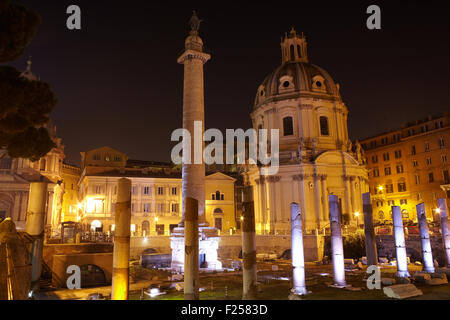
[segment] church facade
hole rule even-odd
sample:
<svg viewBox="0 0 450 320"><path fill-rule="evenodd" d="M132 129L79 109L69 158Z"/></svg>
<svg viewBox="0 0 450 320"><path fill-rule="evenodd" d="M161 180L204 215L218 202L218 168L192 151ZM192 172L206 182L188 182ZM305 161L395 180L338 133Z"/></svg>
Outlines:
<svg viewBox="0 0 450 320"><path fill-rule="evenodd" d="M368 192L368 175L365 167L363 151L357 141L354 146L349 139L347 126L348 110L340 94L339 86L326 71L316 65L309 63L306 38L292 30L281 41L282 64L267 76L258 88L251 116L253 129L279 129L279 157L280 165L277 175L261 175L261 167L256 165L248 166L244 173L244 182L253 187L255 211L256 232L260 234L290 234L290 203L298 202L304 215L304 225L307 233L329 227L328 206L328 195L333 194L338 196L342 223L355 226L357 217L362 211L362 193Z"/></svg>

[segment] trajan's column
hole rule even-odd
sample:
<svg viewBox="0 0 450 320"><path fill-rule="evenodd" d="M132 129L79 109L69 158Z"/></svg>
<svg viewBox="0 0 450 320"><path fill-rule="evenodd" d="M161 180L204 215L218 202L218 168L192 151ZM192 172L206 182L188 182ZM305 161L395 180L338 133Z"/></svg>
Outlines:
<svg viewBox="0 0 450 320"><path fill-rule="evenodd" d="M203 42L199 35L200 21L194 11L189 23L191 29L185 41L185 49L176 62L184 65L183 110L183 128L190 133L191 141L187 141L187 137L183 137L182 189L182 220L178 228L174 229L171 237L172 259L172 268L184 271L184 233L188 233L193 230L184 230L185 223L186 198L192 198L198 201L198 220L201 237L199 245L200 267L220 269L222 264L217 261L217 253L218 243L217 230L206 226L205 211L205 164L203 160L204 143L203 139L204 127L204 86L203 65L212 57L203 51ZM195 145L194 137L202 141L202 145Z"/></svg>

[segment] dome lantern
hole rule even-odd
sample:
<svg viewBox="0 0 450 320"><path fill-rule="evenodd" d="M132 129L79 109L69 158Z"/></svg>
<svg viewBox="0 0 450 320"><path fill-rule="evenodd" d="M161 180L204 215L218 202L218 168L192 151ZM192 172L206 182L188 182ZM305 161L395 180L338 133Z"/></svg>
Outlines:
<svg viewBox="0 0 450 320"><path fill-rule="evenodd" d="M294 28L292 28L288 35L286 32L283 40L283 37L281 42L282 58L282 63L291 62L308 62L307 51L307 45L306 38L303 34L299 35L296 32Z"/></svg>

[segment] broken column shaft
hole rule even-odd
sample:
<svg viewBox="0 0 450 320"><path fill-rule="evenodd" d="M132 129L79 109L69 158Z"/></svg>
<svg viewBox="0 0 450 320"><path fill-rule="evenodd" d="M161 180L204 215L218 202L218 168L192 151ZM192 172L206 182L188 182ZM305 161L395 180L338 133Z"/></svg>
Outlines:
<svg viewBox="0 0 450 320"><path fill-rule="evenodd" d="M44 237L44 228L45 224L47 192L47 182L32 182L30 185L30 192L29 196L25 232L27 233L35 238L32 245L31 254L32 273L31 284L32 289L37 286L42 270L42 261Z"/></svg>
<svg viewBox="0 0 450 320"><path fill-rule="evenodd" d="M443 240L443 244L445 252L446 258L446 267L450 269L450 234L447 204L445 199L441 198L439 199L438 200L438 206L440 210L440 217L441 231Z"/></svg>
<svg viewBox="0 0 450 320"><path fill-rule="evenodd" d="M339 216L338 196L334 195L329 195L330 224L331 232L331 241L332 259L334 275L334 285L340 287L346 287L344 264L344 257L341 224Z"/></svg>
<svg viewBox="0 0 450 320"><path fill-rule="evenodd" d="M424 203L419 203L421 204L416 205L417 216L418 218L419 230L421 238L422 251L424 264L424 272L434 273L435 269L433 263L432 251L429 233L427 220L425 211L425 207Z"/></svg>
<svg viewBox="0 0 450 320"><path fill-rule="evenodd" d="M396 250L397 264L397 273L398 277L410 277L408 270L407 256L406 251L406 244L405 240L401 209L399 206L392 206L392 213L394 236Z"/></svg>
<svg viewBox="0 0 450 320"><path fill-rule="evenodd" d="M295 203L291 203L291 253L293 273L292 277L293 287L293 294L298 295L304 295L308 293L306 289L305 278L304 250L303 243L302 217L299 204Z"/></svg>
<svg viewBox="0 0 450 320"><path fill-rule="evenodd" d="M123 178L118 180L118 192L116 205L115 222L114 247L113 262L112 289L111 300L128 300L129 286L129 266L130 244L130 232L131 210L131 180L129 179Z"/></svg>
<svg viewBox="0 0 450 320"><path fill-rule="evenodd" d="M184 222L185 232L185 250L184 273L184 300L199 300L199 240L198 217L198 200L188 197L185 200L185 218Z"/></svg>
<svg viewBox="0 0 450 320"><path fill-rule="evenodd" d="M243 300L254 300L257 296L257 276L256 253L255 228L255 220L253 196L253 192L252 187L245 187L243 194L243 209L242 244L243 270Z"/></svg>
<svg viewBox="0 0 450 320"><path fill-rule="evenodd" d="M370 193L364 193L362 196L363 202L364 224L365 237L365 241L367 261L367 266L373 265L377 265L378 261L377 252L376 239L373 222L373 213L370 195Z"/></svg>

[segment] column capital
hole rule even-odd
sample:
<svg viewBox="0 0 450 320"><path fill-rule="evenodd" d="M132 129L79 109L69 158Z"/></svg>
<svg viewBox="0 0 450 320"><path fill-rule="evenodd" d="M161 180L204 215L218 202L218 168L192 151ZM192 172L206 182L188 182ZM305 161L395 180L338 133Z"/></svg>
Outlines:
<svg viewBox="0 0 450 320"><path fill-rule="evenodd" d="M327 175L325 174L321 174L320 177L321 181L325 181L327 179Z"/></svg>
<svg viewBox="0 0 450 320"><path fill-rule="evenodd" d="M306 174L297 174L299 175L293 175L292 178L294 181L300 181L304 180L309 176Z"/></svg>
<svg viewBox="0 0 450 320"><path fill-rule="evenodd" d="M268 182L272 182L272 183L280 181L281 177L279 176L268 176L267 179Z"/></svg>
<svg viewBox="0 0 450 320"><path fill-rule="evenodd" d="M211 57L212 56L206 53L195 50L187 49L187 50L183 52L179 58L178 57L177 61L179 64L183 64L187 61L192 60L200 60L204 65Z"/></svg>

